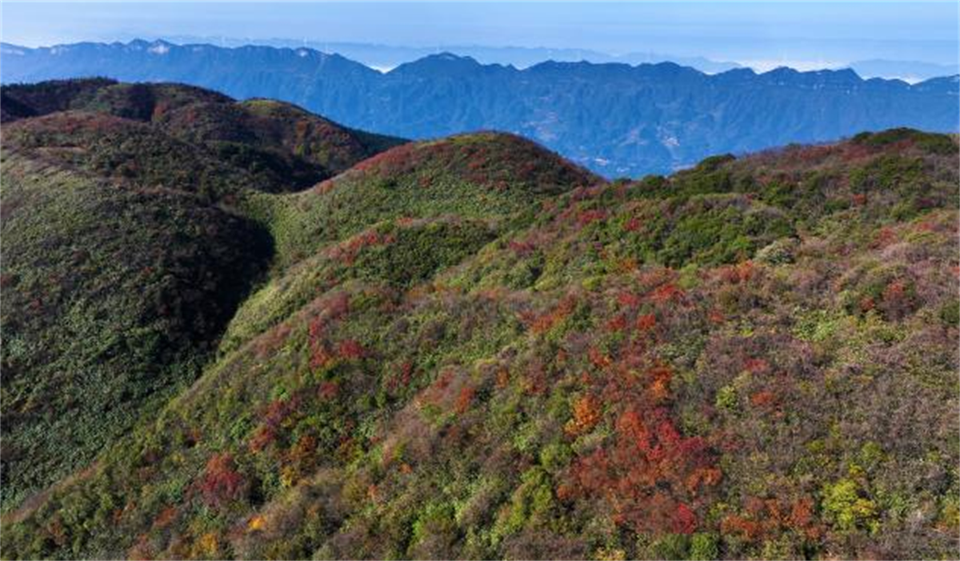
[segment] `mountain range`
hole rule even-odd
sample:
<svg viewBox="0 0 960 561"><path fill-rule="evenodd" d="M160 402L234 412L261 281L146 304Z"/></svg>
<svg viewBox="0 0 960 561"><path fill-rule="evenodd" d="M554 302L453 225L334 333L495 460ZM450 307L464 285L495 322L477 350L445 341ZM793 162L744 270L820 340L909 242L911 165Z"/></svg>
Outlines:
<svg viewBox="0 0 960 561"><path fill-rule="evenodd" d="M714 74L738 68L750 67L759 72L772 69L770 60L762 64L717 59L700 56L688 56L646 51L612 54L590 49L468 45L449 45L430 47L418 47L351 42L333 42L304 39L296 40L279 38L263 39L220 37L205 37L184 35L164 37L168 41L178 44L211 44L223 47L240 47L250 45L262 45L284 48L308 47L330 53L337 53L375 69L385 71L430 55L445 52L471 57L483 64L499 64L525 68L547 61L637 64L671 62L696 69L708 74ZM913 60L895 60L874 58L843 63L824 63L812 69L813 61L804 62L798 70L850 68L863 78L901 79L913 83L933 78L956 75L960 70L959 65ZM132 35L128 40L138 39ZM782 62L780 66L791 66Z"/></svg>
<svg viewBox="0 0 960 561"><path fill-rule="evenodd" d="M521 70L510 66L480 64L471 58L441 52L382 73L343 57L306 48L243 47L223 48L205 44L187 45L136 40L128 43L87 43L32 49L3 45L0 54L3 83L86 76L103 76L132 81L176 81L214 89L240 99L266 97L288 101L352 127L418 140L487 128L524 135L607 177L663 173L686 167L713 153L741 153L794 142L820 142L834 140L861 132L904 126L932 131L957 132L960 121L960 83L956 76L932 79L911 85L898 80L862 79L852 70L801 72L783 68L760 74L743 68L712 75L670 63L636 65L546 62Z"/></svg>
<svg viewBox="0 0 960 561"><path fill-rule="evenodd" d="M251 45L259 45L283 48L310 48L330 53L336 53L375 69L386 71L400 65L432 55L447 52L461 56L468 56L484 64L512 65L518 68L525 68L550 60L561 62L625 63L633 65L645 63L673 62L680 65L692 67L707 73L715 73L742 67L734 62L713 60L705 57L681 56L651 52L633 52L615 55L590 49L467 45L448 45L433 47L419 47L347 42L336 42L309 40L273 39L247 39L223 37L174 36L163 38L174 44L211 44L223 47L241 47ZM928 77L935 77L953 74L947 66L931 65L924 69L928 72L938 67L940 71ZM138 37L129 37L132 41Z"/></svg>
<svg viewBox="0 0 960 561"><path fill-rule="evenodd" d="M488 131L413 142L362 132L280 100L240 99L181 83L130 84L101 78L2 86L0 337L2 432L0 555L3 559L232 558L269 559L539 559L954 558L960 518L958 241L959 137L902 128L860 133L840 143L790 146L742 156L715 155L672 175L608 181L522 136ZM424 60L404 82L456 67L471 76L476 64L442 58ZM680 81L704 79L684 68L617 68L622 73L666 71ZM315 61L351 71L351 62L326 56ZM209 68L226 80L232 61ZM266 49L261 56L297 55Z"/></svg>

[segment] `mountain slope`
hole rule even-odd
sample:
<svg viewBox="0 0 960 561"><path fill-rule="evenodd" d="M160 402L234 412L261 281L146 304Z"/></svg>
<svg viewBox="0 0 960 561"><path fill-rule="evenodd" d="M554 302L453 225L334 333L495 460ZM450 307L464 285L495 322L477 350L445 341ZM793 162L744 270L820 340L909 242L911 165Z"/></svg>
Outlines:
<svg viewBox="0 0 960 561"><path fill-rule="evenodd" d="M3 476L5 508L85 465L108 443L120 436L138 419L192 381L240 301L265 268L271 256L271 242L263 229L250 221L217 208L192 195L165 189L126 189L8 148L5 137L3 175L3 291Z"/></svg>
<svg viewBox="0 0 960 561"><path fill-rule="evenodd" d="M4 126L4 147L30 153L36 158L53 164L79 169L108 180L141 189L165 188L199 196L209 203L235 196L245 190L256 190L266 186L244 171L223 163L212 154L195 145L171 137L155 127L136 121L108 115L71 110L13 122Z"/></svg>
<svg viewBox="0 0 960 561"><path fill-rule="evenodd" d="M2 88L5 123L3 133L3 305L4 510L90 462L99 450L195 379L243 297L265 274L274 257L274 244L265 225L243 215L236 205L261 190L293 192L397 141L347 129L293 107L270 102L236 104L221 94L186 86L119 84L102 79ZM209 136L238 129L211 107L236 108L262 136L238 138L234 143L256 153L242 161L225 156ZM270 177L260 171L269 158L300 162L307 172L301 177L281 167ZM201 124L185 119L168 120L165 115L194 110L213 115Z"/></svg>
<svg viewBox="0 0 960 561"><path fill-rule="evenodd" d="M429 56L382 74L344 58L304 48L247 47L228 49L211 46L136 41L126 44L78 44L36 49L5 46L0 52L4 83L67 77L106 75L125 80L172 80L210 87L239 98L269 97L289 101L355 127L419 139L482 129L504 130L532 138L576 162L608 177L663 173L687 167L712 154L748 152L795 142L831 141L860 132L902 126L942 132L958 132L960 85L955 78L935 79L912 85L896 80L862 79L850 70L799 72L783 68L759 75L746 68L710 75L669 63L637 65L545 62L520 71L511 66L485 65L447 53Z"/></svg>
<svg viewBox="0 0 960 561"><path fill-rule="evenodd" d="M3 518L4 557L342 558L594 558L951 557L958 528L957 380L960 303L957 299L957 185L960 154L956 137L902 130L860 135L837 145L787 148L740 158L714 157L681 174L605 184L525 140L498 134L471 135L397 147L305 192L289 195L253 193L237 207L270 231L280 262L260 288L241 304L216 355L193 385L102 453L95 464Z"/></svg>
<svg viewBox="0 0 960 561"><path fill-rule="evenodd" d="M397 218L424 218L444 215L522 223L529 221L543 200L576 187L602 182L600 178L523 138L501 133L475 133L431 141L411 143L388 150L311 189L286 198L253 196L246 203L249 213L272 225L280 265L286 265L311 255L325 244L344 239L381 220Z"/></svg>
<svg viewBox="0 0 960 561"><path fill-rule="evenodd" d="M5 86L0 93L6 123L12 122L22 117L41 116L57 111L80 111L124 119L127 128L141 132L140 137L152 136L145 144L157 143L155 150L168 152L170 158L185 159L207 158L247 171L258 184L258 190L298 190L342 172L354 164L379 152L403 142L399 139L352 130L291 105L268 100L254 100L238 103L221 94L181 84L124 84L102 79L45 82L41 84ZM205 148L206 154L189 156L162 135ZM55 122L46 131L72 135L77 127ZM153 126L138 128L128 121L139 121ZM24 126L29 128L39 126L32 123ZM66 119L60 114L52 119Z"/></svg>

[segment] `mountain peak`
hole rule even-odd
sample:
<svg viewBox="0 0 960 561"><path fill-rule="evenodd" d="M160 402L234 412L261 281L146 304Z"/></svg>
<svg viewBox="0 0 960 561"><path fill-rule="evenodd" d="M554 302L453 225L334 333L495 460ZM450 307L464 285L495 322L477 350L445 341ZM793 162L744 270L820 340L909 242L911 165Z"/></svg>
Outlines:
<svg viewBox="0 0 960 561"><path fill-rule="evenodd" d="M458 55L448 51L446 51L433 55L429 55L424 58L432 58L437 60L452 61L471 61L476 63L476 60L471 57Z"/></svg>
<svg viewBox="0 0 960 561"><path fill-rule="evenodd" d="M153 54L162 55L168 53L174 45L165 41L161 40L155 40L149 44L148 51Z"/></svg>
<svg viewBox="0 0 960 561"><path fill-rule="evenodd" d="M424 57L415 61L400 65L388 74L403 74L412 73L423 77L462 76L487 68L471 57L458 55L448 52L442 52Z"/></svg>
<svg viewBox="0 0 960 561"><path fill-rule="evenodd" d="M430 141L406 144L392 148L360 163L347 173L333 179L332 184L345 179L355 180L359 177L386 177L396 181L403 176L433 177L438 172L460 181L489 188L500 188L508 183L526 185L536 192L560 192L575 187L602 183L603 179L561 157L527 138L513 134L495 131L477 131Z"/></svg>

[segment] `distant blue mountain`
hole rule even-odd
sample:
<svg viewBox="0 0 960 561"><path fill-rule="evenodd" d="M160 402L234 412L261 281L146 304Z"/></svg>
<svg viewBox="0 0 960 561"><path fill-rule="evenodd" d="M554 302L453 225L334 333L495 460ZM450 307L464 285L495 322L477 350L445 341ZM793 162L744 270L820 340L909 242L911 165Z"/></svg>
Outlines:
<svg viewBox="0 0 960 561"><path fill-rule="evenodd" d="M224 37L202 37L186 35L167 38L172 42L178 44L207 43L225 47L239 47L253 44L291 48L309 47L327 52L335 52L370 67L378 69L391 69L401 64L442 52L448 52L463 56L469 56L484 64L502 64L525 68L549 60L565 62L622 63L633 64L671 62L692 67L711 74L742 67L734 62L713 60L705 57L687 56L650 52L632 52L615 55L590 49L504 46L460 45L447 45L443 47L405 46L350 42L334 42L277 38L265 39L251 39ZM941 72L937 76L949 74Z"/></svg>
<svg viewBox="0 0 960 561"><path fill-rule="evenodd" d="M512 66L484 65L469 57L441 53L404 64L384 74L341 56L309 49L256 46L225 48L205 44L183 45L135 40L128 43L85 43L33 49L4 44L0 50L0 78L5 83L88 76L105 76L127 81L177 81L219 90L237 98L268 97L290 101L352 127L411 138L424 138L480 129L497 129L525 135L607 176L661 173L691 165L709 154L746 152L789 143L828 141L861 132L903 126L933 131L956 132L960 121L960 83L956 76L932 79L912 85L898 80L862 79L852 70L804 72L783 68L760 74L748 69L735 69L714 75L671 63L630 65L620 63L546 62L521 70Z"/></svg>
<svg viewBox="0 0 960 561"><path fill-rule="evenodd" d="M921 81L932 78L954 75L958 73L958 64L949 65L923 62L919 61L898 61L874 59L849 63L849 67L856 71L860 76L873 76L902 79L909 82Z"/></svg>

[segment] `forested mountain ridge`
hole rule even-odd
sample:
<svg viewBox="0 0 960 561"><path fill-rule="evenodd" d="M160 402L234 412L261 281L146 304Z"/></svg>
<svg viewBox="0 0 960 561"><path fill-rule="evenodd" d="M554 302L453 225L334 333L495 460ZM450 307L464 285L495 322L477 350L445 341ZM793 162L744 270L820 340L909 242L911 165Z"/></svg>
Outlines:
<svg viewBox="0 0 960 561"><path fill-rule="evenodd" d="M511 66L483 65L470 58L442 53L404 64L384 74L342 57L313 50L251 46L230 49L204 44L182 46L162 41L109 44L83 43L35 49L3 45L0 55L3 83L75 77L102 76L135 81L178 81L211 88L238 98L264 97L286 100L353 127L420 140L486 128L522 134L607 177L638 176L689 167L711 154L748 152L786 144L831 141L865 131L907 126L929 131L958 132L960 86L955 77L938 78L912 85L896 80L862 79L850 70L800 72L783 68L761 74L743 68L712 75L670 63L636 65L546 62L521 70Z"/></svg>
<svg viewBox="0 0 960 561"><path fill-rule="evenodd" d="M721 558L955 558L960 518L958 391L958 140L952 136L902 129L859 134L837 144L781 148L742 157L714 156L671 176L609 182L518 136L487 132L402 144L343 130L374 155L311 185L266 171L274 160L324 166L330 134L306 143L285 141L328 121L286 104L237 102L192 87L81 81L3 88L2 210L3 524L3 558ZM224 157L224 137L250 151L245 158ZM268 137L247 126L250 111L267 120Z"/></svg>

